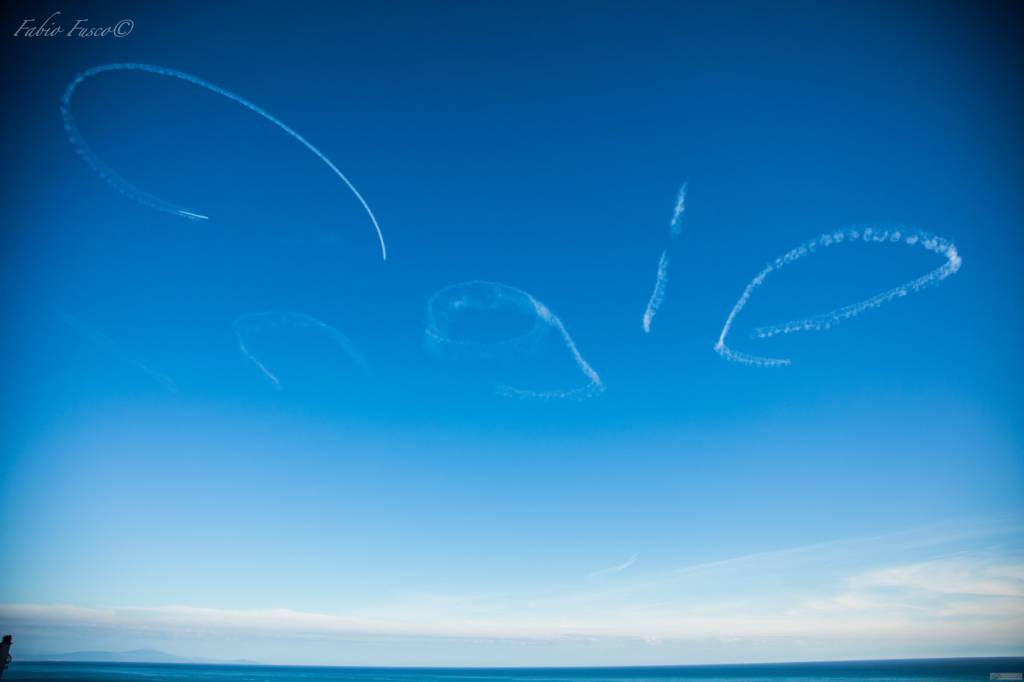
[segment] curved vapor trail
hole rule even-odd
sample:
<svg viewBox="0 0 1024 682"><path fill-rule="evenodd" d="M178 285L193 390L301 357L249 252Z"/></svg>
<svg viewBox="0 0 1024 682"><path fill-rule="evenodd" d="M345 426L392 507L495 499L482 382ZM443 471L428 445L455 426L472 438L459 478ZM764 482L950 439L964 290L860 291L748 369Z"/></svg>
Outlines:
<svg viewBox="0 0 1024 682"><path fill-rule="evenodd" d="M550 327L541 320L528 294L511 286L478 280L446 286L434 293L428 302L427 309L426 340L430 349L440 354L455 351L481 358L492 359L530 352L537 346ZM498 340L478 341L454 338L450 332L451 318L462 312L498 309L516 309L530 316L532 324L526 331Z"/></svg>
<svg viewBox="0 0 1024 682"><path fill-rule="evenodd" d="M548 399L585 398L597 395L604 391L604 386L598 374L583 357L561 320L544 304L525 291L505 284L476 280L445 287L434 294L428 304L426 335L429 343L438 348L449 346L470 350L481 355L488 356L520 350L527 344L533 341L546 329L554 329L560 336L578 368L588 380L588 385L574 389L554 391L535 391L500 385L496 389L497 394L511 397ZM534 316L534 325L525 333L496 342L463 341L451 338L447 330L447 318L466 310L495 310L503 307L517 308Z"/></svg>
<svg viewBox="0 0 1024 682"><path fill-rule="evenodd" d="M567 391L555 391L541 392L518 389L504 385L499 387L499 392L510 396L530 398L582 398L594 396L602 392L604 387L598 374L585 360L560 319L542 303L531 297L530 298L539 318L554 328L561 336L579 369L590 382L587 386Z"/></svg>
<svg viewBox="0 0 1024 682"><path fill-rule="evenodd" d="M937 284L959 270L962 260L955 245L946 239L921 231L910 229L877 229L867 228L849 228L824 234L791 250L763 268L748 284L729 314L714 349L726 359L753 366L766 367L786 366L792 363L789 359L763 357L732 350L724 342L736 317L746 304L755 290L761 285L769 274L815 252L819 248L862 240L869 243L900 243L910 246L918 246L945 257L947 261L937 268L913 280L854 304L841 307L819 315L755 329L754 337L765 338L794 332L827 330L841 322L900 298Z"/></svg>
<svg viewBox="0 0 1024 682"><path fill-rule="evenodd" d="M82 158L105 180L124 194L151 208L194 220L207 220L209 216L184 209L161 199L132 184L113 171L88 145L79 131L71 110L71 101L76 88L86 79L105 72L124 71L139 71L176 78L193 84L232 100L261 116L291 136L323 161L348 188L360 202L375 228L379 241L383 260L387 258L386 246L380 225L365 199L347 177L319 150L293 129L274 116L248 100L207 81L175 69L139 63L113 63L90 68L75 77L64 91L61 103L61 111L65 128L71 143Z"/></svg>
<svg viewBox="0 0 1024 682"><path fill-rule="evenodd" d="M128 363L145 374L158 383L171 393L177 395L178 391L176 383L169 377L153 369L139 358L125 349L110 338L85 321L58 308L56 314L58 319L79 335L95 345L110 356Z"/></svg>
<svg viewBox="0 0 1024 682"><path fill-rule="evenodd" d="M312 328L322 332L340 346L354 363L365 373L369 374L369 365L351 341L343 334L333 327L315 318L301 313L282 311L268 311L243 315L235 319L232 325L240 351L271 383L278 390L284 390L279 377L249 348L246 342L246 336L251 333L275 327Z"/></svg>
<svg viewBox="0 0 1024 682"><path fill-rule="evenodd" d="M667 247L662 253L658 265L655 286L644 312L642 322L644 333L650 333L652 322L664 299L667 284L669 260L669 251ZM685 210L685 203L687 187L687 183L684 183L678 193L671 220L669 234L671 242L678 237L682 230L681 220Z"/></svg>

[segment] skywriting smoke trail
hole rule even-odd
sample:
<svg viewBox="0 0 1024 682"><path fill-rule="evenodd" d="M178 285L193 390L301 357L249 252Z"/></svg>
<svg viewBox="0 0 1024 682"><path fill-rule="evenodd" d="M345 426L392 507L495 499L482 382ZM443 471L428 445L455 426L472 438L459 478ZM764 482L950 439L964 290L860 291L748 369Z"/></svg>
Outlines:
<svg viewBox="0 0 1024 682"><path fill-rule="evenodd" d="M768 275L798 260L814 253L820 248L855 242L903 244L909 246L918 246L946 258L946 262L937 268L911 281L856 303L838 308L819 315L755 329L754 337L765 338L794 332L827 330L844 321L881 306L895 299L904 297L940 282L958 271L963 262L953 242L925 232L909 229L876 229L868 227L846 229L824 234L789 251L766 266L750 281L729 314L714 349L726 359L753 366L766 367L786 366L792 363L789 359L761 357L733 350L726 345L726 338L736 317Z"/></svg>
<svg viewBox="0 0 1024 682"><path fill-rule="evenodd" d="M513 397L550 399L587 398L603 393L604 386L598 374L585 360L560 319L545 305L526 292L508 285L484 281L471 281L445 287L434 294L428 303L427 314L426 338L428 346L434 353L445 355L470 355L480 358L497 358L535 351L548 331L555 330L588 383L584 386L572 389L545 391L528 390L502 384L496 387L497 394ZM524 332L494 341L478 341L456 338L454 331L457 315L481 311L522 313L532 319L530 327Z"/></svg>
<svg viewBox="0 0 1024 682"><path fill-rule="evenodd" d="M660 257L657 270L655 286L644 312L642 322L645 333L650 333L652 322L664 299L668 278L669 256L669 249L665 248ZM670 242L675 240L682 231L681 221L685 208L687 186L685 182L679 191L670 224L669 236Z"/></svg>
<svg viewBox="0 0 1024 682"><path fill-rule="evenodd" d="M269 311L243 315L235 319L232 326L235 334L240 352L250 361L277 390L283 390L283 385L277 374L250 347L252 336L273 329L311 329L322 333L344 351L350 360L365 374L369 375L369 365L351 341L337 329L313 317L295 312Z"/></svg>
<svg viewBox="0 0 1024 682"><path fill-rule="evenodd" d="M170 377L154 369L136 355L130 352L88 323L83 320L58 308L56 313L59 320L83 338L89 341L108 355L131 365L145 374L173 394L178 394L177 385Z"/></svg>
<svg viewBox="0 0 1024 682"><path fill-rule="evenodd" d="M125 195L149 207L193 220L208 220L208 215L188 210L161 199L132 184L113 171L91 148L84 139L79 130L72 114L71 101L78 86L87 79L105 72L138 71L177 78L218 94L238 103L269 121L298 141L325 163L356 197L365 210L375 229L379 242L383 260L387 259L387 252L382 231L376 218L365 199L343 173L319 150L293 129L272 115L248 100L202 79L174 69L139 63L114 63L90 68L75 77L66 88L61 101L61 110L65 129L78 154L106 181Z"/></svg>

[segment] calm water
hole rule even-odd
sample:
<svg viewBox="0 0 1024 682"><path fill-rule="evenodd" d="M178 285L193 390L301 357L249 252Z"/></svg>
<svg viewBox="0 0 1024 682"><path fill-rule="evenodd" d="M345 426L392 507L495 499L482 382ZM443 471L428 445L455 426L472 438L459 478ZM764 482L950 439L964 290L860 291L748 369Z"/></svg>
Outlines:
<svg viewBox="0 0 1024 682"><path fill-rule="evenodd" d="M670 682L674 680L697 682L704 680L746 682L875 681L988 680L991 672L1024 672L1024 657L902 661L695 666L677 667L517 669L363 668L220 665L103 663L13 663L4 680L52 679L57 680L144 680L148 682L191 680L209 681L294 682L304 681L349 680L355 682L604 682L637 681Z"/></svg>

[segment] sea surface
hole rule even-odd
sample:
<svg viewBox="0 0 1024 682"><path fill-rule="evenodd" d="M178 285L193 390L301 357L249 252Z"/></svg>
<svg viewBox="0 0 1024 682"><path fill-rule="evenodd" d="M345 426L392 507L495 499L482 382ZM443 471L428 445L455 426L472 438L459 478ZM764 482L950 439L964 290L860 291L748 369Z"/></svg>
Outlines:
<svg viewBox="0 0 1024 682"><path fill-rule="evenodd" d="M1024 658L971 658L886 661L651 667L586 668L386 668L176 664L42 662L14 662L2 680L51 680L176 682L186 680L205 682L288 682L342 680L356 682L668 682L674 681L793 682L829 681L834 682L931 681L989 680L992 672L1024 672Z"/></svg>

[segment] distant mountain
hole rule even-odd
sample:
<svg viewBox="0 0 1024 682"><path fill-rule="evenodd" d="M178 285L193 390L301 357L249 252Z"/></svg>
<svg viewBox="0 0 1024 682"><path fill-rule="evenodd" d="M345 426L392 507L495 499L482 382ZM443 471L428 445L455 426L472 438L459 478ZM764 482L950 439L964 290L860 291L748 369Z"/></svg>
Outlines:
<svg viewBox="0 0 1024 682"><path fill-rule="evenodd" d="M245 660L227 661L184 657L153 649L138 649L124 652L100 651L79 651L63 653L56 653L24 652L20 659L26 661L54 661L140 663L162 663L166 664L179 663L239 664L258 665L254 662Z"/></svg>

